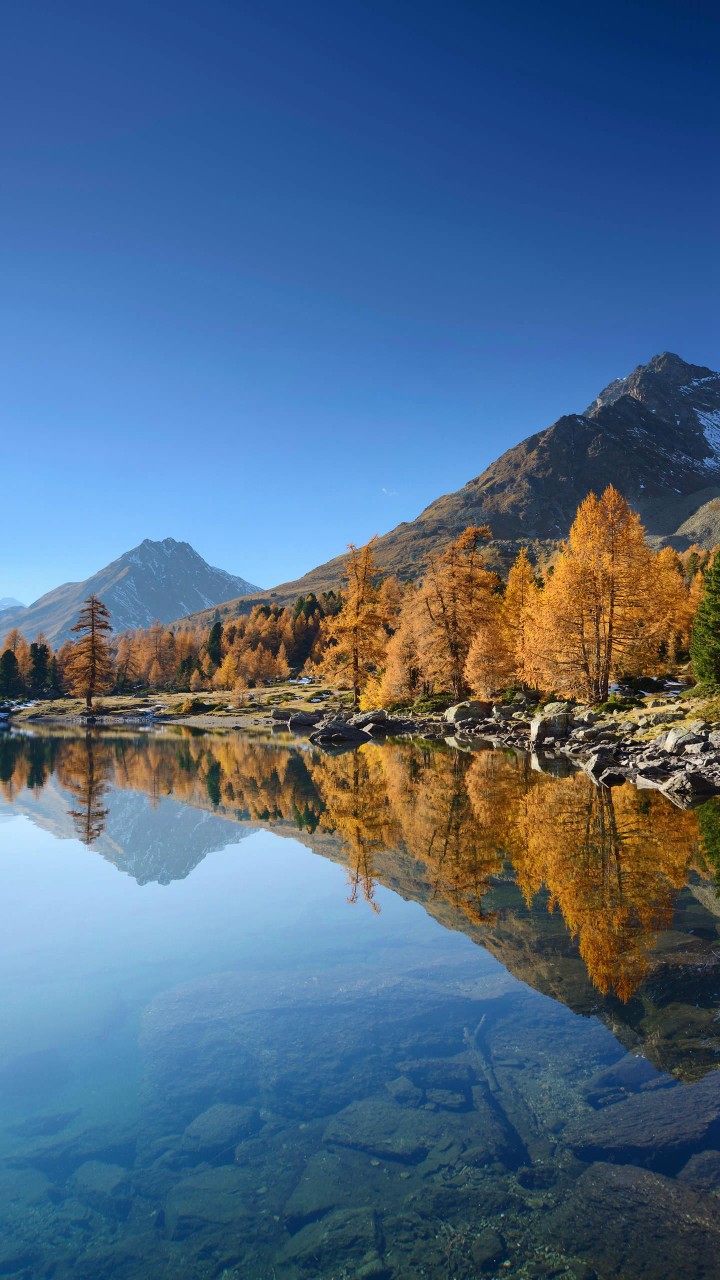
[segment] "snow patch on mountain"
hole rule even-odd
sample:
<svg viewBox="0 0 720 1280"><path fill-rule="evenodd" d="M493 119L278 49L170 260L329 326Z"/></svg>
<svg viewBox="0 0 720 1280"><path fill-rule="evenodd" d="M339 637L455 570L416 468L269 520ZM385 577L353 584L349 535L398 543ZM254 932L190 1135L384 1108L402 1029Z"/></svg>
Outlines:
<svg viewBox="0 0 720 1280"><path fill-rule="evenodd" d="M703 429L703 433L709 446L719 463L720 463L720 410L706 411L695 409L696 415Z"/></svg>

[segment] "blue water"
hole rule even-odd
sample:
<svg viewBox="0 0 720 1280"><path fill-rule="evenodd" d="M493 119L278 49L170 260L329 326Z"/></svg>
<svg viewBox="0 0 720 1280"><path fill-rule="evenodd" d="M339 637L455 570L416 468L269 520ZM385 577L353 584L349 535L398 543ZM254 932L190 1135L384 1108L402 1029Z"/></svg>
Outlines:
<svg viewBox="0 0 720 1280"><path fill-rule="evenodd" d="M674 887L667 927L642 936L650 952L645 980L624 1000L593 986L567 924L542 891L530 907L515 888L513 867L501 856L476 916L435 871L421 843L373 844L373 861L359 870L357 839L347 820L347 773L318 757L294 835L281 798L291 788L298 815L298 778L309 762L301 748L256 745L250 758L209 737L202 757L213 787L231 779L236 804L241 758L248 789L265 779L255 811L183 785L188 763L171 741L114 743L101 771L103 817L88 845L78 838L78 792L68 788L75 768L88 805L87 773L59 740L55 760L28 785L18 754L0 811L0 1276L80 1278L469 1277L712 1277L720 1275L720 1072L715 1072L718 924L712 879L698 877L687 815L662 814L688 841L687 883ZM387 792L437 762L396 751ZM171 780L158 790L137 779L158 775L158 760ZM377 778L365 811L377 825ZM441 808L443 772L434 779L433 804ZM497 802L515 764L496 778ZM267 807L268 785L278 794L272 814Z"/></svg>

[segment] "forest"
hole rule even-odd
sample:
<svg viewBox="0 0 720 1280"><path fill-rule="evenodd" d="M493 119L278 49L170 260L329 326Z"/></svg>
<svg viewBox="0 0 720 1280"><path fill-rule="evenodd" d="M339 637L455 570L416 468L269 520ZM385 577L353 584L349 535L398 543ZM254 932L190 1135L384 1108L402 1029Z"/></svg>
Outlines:
<svg viewBox="0 0 720 1280"><path fill-rule="evenodd" d="M223 625L219 617L205 630L179 624L114 635L108 610L93 596L86 603L74 629L79 637L54 651L41 635L29 643L16 628L7 636L0 659L0 699L41 699L73 694L87 700L103 693L215 691L241 699L245 691L307 672L352 692L354 704L364 709L440 704L473 694L487 699L518 688L600 704L607 700L612 682L670 675L689 666L696 680L715 685L720 678L720 553L693 547L681 554L669 547L652 550L639 517L612 485L599 497L591 493L581 504L569 534L552 561L540 568L522 546L505 580L487 566L484 550L492 535L486 526L470 526L433 557L419 582L404 582L384 573L376 560L375 541L348 549L343 589L299 598L291 608L265 603Z"/></svg>

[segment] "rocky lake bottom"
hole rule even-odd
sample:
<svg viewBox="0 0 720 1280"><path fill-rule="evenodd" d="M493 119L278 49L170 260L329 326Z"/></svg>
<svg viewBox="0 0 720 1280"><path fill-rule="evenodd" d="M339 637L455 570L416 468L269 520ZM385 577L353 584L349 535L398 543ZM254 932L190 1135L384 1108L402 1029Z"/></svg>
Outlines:
<svg viewBox="0 0 720 1280"><path fill-rule="evenodd" d="M568 1280L710 1280L720 1274L720 908L713 855L716 810L678 811L659 795L598 787L586 776L521 754L386 743L334 755L284 738L98 732L0 736L0 982L0 1276L23 1280L333 1280L502 1277Z"/></svg>

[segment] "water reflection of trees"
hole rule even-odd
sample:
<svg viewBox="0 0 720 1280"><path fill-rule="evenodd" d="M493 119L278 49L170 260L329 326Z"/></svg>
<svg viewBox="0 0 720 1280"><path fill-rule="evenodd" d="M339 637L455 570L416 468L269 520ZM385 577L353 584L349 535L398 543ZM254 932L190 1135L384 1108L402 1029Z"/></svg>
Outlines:
<svg viewBox="0 0 720 1280"><path fill-rule="evenodd" d="M84 738L71 743L62 761L62 782L76 799L76 807L69 810L78 839L89 846L98 840L104 832L109 811L105 803L113 762L108 742L88 734Z"/></svg>
<svg viewBox="0 0 720 1280"><path fill-rule="evenodd" d="M596 987L605 994L611 990L627 1001L646 974L649 954L657 933L671 923L675 898L685 882L696 848L697 822L695 814L674 810L663 798L627 785L613 789L595 787L584 774L577 773L547 786L530 788L525 798L522 831L512 852L518 880L528 903L544 884L550 893L550 907L559 909L571 934L577 938L581 955Z"/></svg>
<svg viewBox="0 0 720 1280"><path fill-rule="evenodd" d="M340 840L350 879L350 897L375 904L377 878L402 890L402 883L424 884L427 895L449 905L458 918L478 926L494 917L485 899L507 860L529 906L543 887L549 893L550 909L560 911L597 988L627 1000L643 978L656 934L670 923L675 898L691 866L713 868L712 849L720 849L720 812L680 812L656 794L631 788L599 789L581 772L560 779L531 770L528 761L498 752L464 753L421 746L370 745L338 756L239 736L133 737L120 738L14 739L0 747L0 786L9 797L24 787L37 787L50 769L78 801L71 812L78 836L88 844L100 838L107 814L107 784L142 792L158 801L165 796L236 819L265 825L290 824L318 842L330 834ZM704 856L697 862L698 820Z"/></svg>

